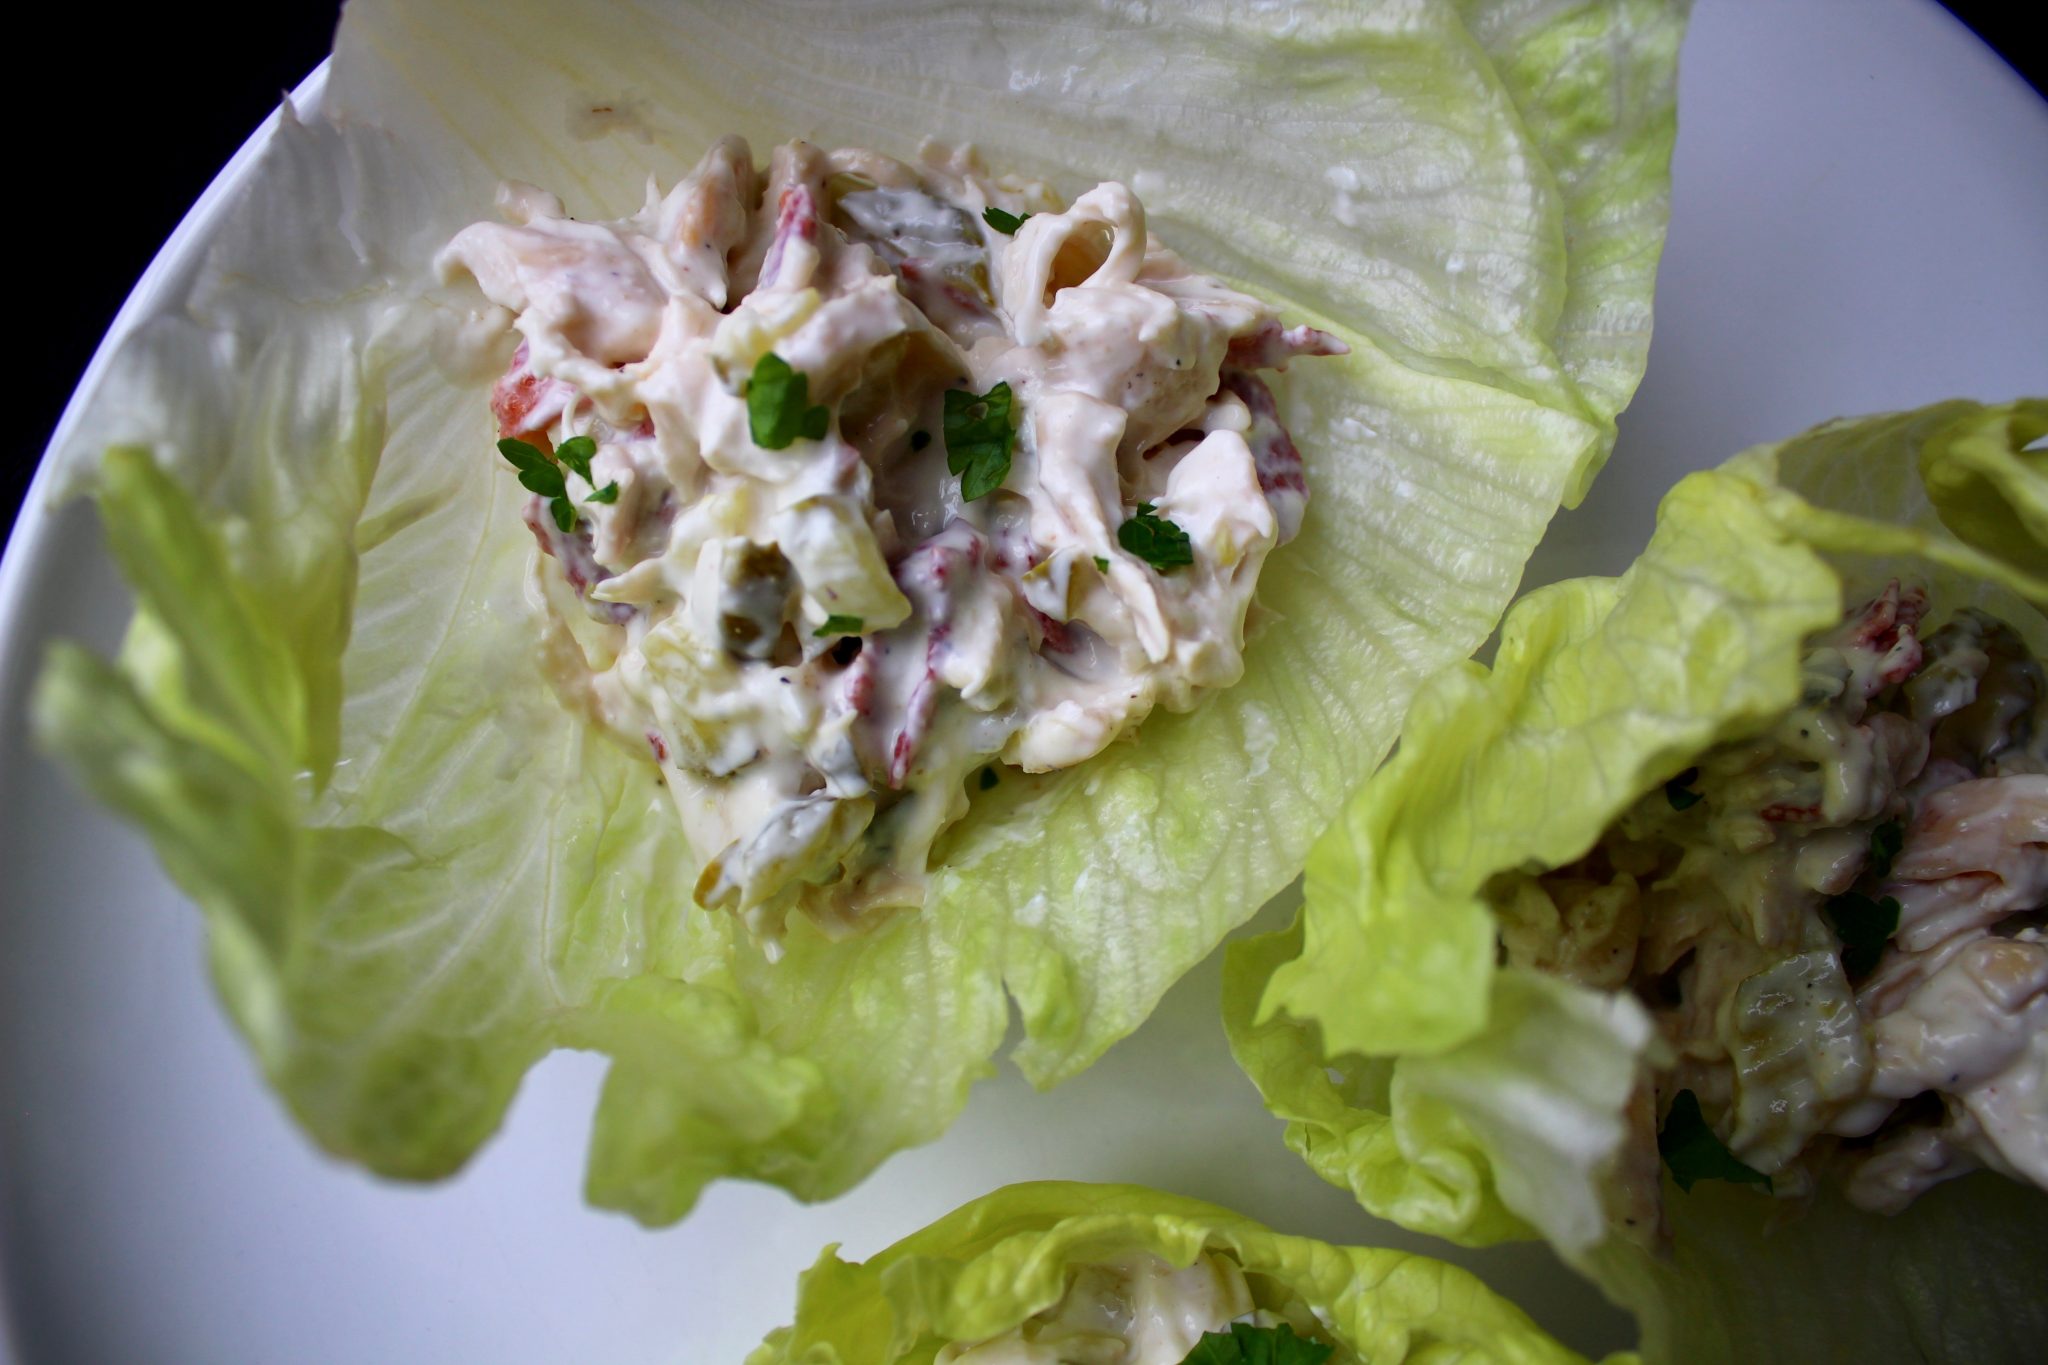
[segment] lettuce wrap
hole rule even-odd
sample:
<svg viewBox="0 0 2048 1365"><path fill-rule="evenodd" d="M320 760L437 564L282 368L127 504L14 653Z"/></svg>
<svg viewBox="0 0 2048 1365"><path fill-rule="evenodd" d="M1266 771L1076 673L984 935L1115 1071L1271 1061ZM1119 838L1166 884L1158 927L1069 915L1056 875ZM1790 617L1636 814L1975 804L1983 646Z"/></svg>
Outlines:
<svg viewBox="0 0 2048 1365"><path fill-rule="evenodd" d="M930 1361L945 1347L1003 1338L1037 1315L1086 1320L1085 1306L1062 1298L1085 1294L1088 1268L1150 1256L1179 1271L1212 1257L1236 1289L1236 1271L1250 1297L1223 1305L1223 1318L1249 1318L1267 1343L1292 1336L1328 1349L1279 1355L1227 1352L1220 1343L1190 1361L1399 1365L1403 1361L1571 1362L1581 1360L1467 1271L1411 1253L1333 1245L1281 1234L1215 1205L1135 1186L1043 1182L1014 1185L984 1196L861 1263L844 1263L829 1246L800 1280L794 1325L778 1329L749 1357L748 1365L888 1365ZM1111 1302L1129 1302L1117 1284L1110 1289Z"/></svg>
<svg viewBox="0 0 2048 1365"><path fill-rule="evenodd" d="M366 0L349 5L317 112L288 109L197 265L127 337L61 452L68 486L89 491L138 607L118 659L55 649L33 704L39 737L97 797L138 827L208 922L213 979L269 1082L321 1148L386 1176L431 1180L456 1170L497 1127L527 1068L561 1046L610 1056L586 1171L588 1198L653 1224L683 1217L710 1179L745 1176L814 1200L842 1193L891 1153L942 1133L1021 1015L1013 1061L1039 1087L1075 1074L1142 1021L1171 983L1297 873L1310 841L1387 749L1416 683L1487 637L1555 508L1584 491L1642 370L1666 206L1681 3L1381 2L1273 12L1204 4L1145 12L1075 0L983 7L950 3L601 6ZM533 545L491 449L490 364L465 359L465 305L430 282L432 253L488 207L501 176L552 186L581 214L619 213L725 133L912 152L924 135L975 142L989 164L1072 186L1124 178L1189 260L1344 338L1352 352L1281 394L1316 497L1303 534L1263 584L1242 684L1074 770L1003 784L946 836L925 908L839 942L799 925L774 962L731 919L691 907L697 865L640 759L590 733L555 701L534 661L538 631L521 585Z"/></svg>
<svg viewBox="0 0 2048 1365"><path fill-rule="evenodd" d="M1801 699L1804 643L1897 578L1925 585L1933 616L1972 606L2009 622L2038 656L2048 639L2048 401L1993 407L1958 401L1913 412L1833 423L1686 478L1665 497L1648 547L1625 576L1560 582L1531 593L1507 613L1493 667L1461 662L1423 686L1395 753L1310 853L1302 915L1289 930L1234 945L1225 968L1225 1014L1234 1052L1309 1165L1377 1215L1469 1245L1541 1235L1639 1316L1646 1356L1659 1360L1924 1358L1987 1361L2029 1357L2048 1329L2047 1195L1985 1171L1940 1185L1892 1218L1856 1211L1826 1185L1802 1208L1775 1206L1746 1166L1682 1191L1673 1178L1661 1182L1670 1243L1662 1252L1622 1235L1607 1205L1628 1121L1624 1111L1654 1042L1650 1019L1633 996L1510 965L1486 888L1499 875L1573 865L1637 799L1686 774L1716 743L1757 734Z"/></svg>

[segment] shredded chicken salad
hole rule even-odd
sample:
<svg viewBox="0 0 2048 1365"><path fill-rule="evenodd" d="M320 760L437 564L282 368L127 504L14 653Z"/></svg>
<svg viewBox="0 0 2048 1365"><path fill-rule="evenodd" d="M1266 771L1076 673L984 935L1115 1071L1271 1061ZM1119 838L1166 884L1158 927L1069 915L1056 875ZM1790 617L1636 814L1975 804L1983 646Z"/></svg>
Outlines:
<svg viewBox="0 0 2048 1365"><path fill-rule="evenodd" d="M1258 1307L1243 1268L1230 1255L1206 1251L1180 1270L1154 1254L1140 1252L1072 1267L1063 1297L1010 1331L982 1342L946 1344L935 1356L936 1365L1184 1365L1208 1335L1229 1338L1234 1325L1256 1329L1251 1338L1264 1346L1258 1358L1349 1365L1350 1353L1337 1360L1325 1326L1303 1303L1295 1302L1286 1313ZM1246 1359L1230 1352L1209 1358Z"/></svg>
<svg viewBox="0 0 2048 1365"><path fill-rule="evenodd" d="M928 147L917 166L866 151L782 145L762 176L742 140L724 139L673 189L615 223L573 220L553 195L514 183L499 193L505 222L466 227L441 253L444 277L471 276L521 339L491 398L503 455L528 491L550 675L566 701L658 763L702 868L697 902L737 912L771 944L794 909L837 933L891 908L921 904L932 842L1008 764L1035 773L1076 765L1135 728L1157 705L1181 711L1242 675L1246 615L1267 553L1299 530L1307 497L1302 463L1262 373L1346 347L1193 269L1148 234L1143 207L1123 185L1102 183L1063 209L1045 184L986 174L971 152Z"/></svg>
<svg viewBox="0 0 2048 1365"><path fill-rule="evenodd" d="M1659 1153L1678 1176L1748 1180L1794 1196L1831 1174L1859 1207L1895 1213L1936 1183L1983 1167L2048 1188L2048 717L2043 668L2009 625L1969 608L1923 637L1927 595L1894 584L1808 648L1802 702L1763 735L1722 745L1622 816L1581 862L1538 876L1507 874L1491 887L1507 959L1597 987L1632 990L1656 1018L1668 1056L1636 1093L1619 1188L1622 1224L1647 1237L1660 1228Z"/></svg>

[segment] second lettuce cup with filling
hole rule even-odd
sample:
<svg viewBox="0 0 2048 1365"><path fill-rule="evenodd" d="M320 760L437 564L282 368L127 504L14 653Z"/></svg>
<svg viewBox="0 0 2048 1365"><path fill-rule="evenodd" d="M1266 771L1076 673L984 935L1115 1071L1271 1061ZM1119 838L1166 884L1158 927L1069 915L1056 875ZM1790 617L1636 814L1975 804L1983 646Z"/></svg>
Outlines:
<svg viewBox="0 0 2048 1365"><path fill-rule="evenodd" d="M847 1264L829 1247L801 1281L794 1324L777 1330L749 1358L748 1365L899 1365L1355 1365L1448 1360L1560 1365L1581 1360L1467 1271L1411 1253L1332 1245L1278 1233L1221 1207L1136 1186L1042 1182L1013 1185L975 1201L866 1260Z"/></svg>
<svg viewBox="0 0 2048 1365"><path fill-rule="evenodd" d="M1232 1045L1305 1159L1376 1214L1469 1244L1541 1234L1638 1313L1652 1359L2024 1358L2048 1330L2048 1250L2048 925L2048 619L2048 401L1996 407L1964 403L1828 425L1686 479L1665 499L1649 547L1624 577L1563 582L1530 594L1507 615L1494 665L1460 664L1422 689L1393 758L1324 837L1309 860L1303 917L1290 931L1238 945L1225 984Z"/></svg>

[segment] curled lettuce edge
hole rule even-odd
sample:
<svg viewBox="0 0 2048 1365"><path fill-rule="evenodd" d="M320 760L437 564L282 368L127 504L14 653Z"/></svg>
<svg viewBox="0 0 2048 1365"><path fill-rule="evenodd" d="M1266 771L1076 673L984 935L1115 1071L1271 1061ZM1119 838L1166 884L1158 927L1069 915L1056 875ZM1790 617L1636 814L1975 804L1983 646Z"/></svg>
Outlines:
<svg viewBox="0 0 2048 1365"><path fill-rule="evenodd" d="M943 1344L978 1342L1008 1331L1060 1300L1075 1266L1147 1252L1181 1269L1206 1252L1227 1254L1243 1268L1258 1306L1275 1309L1298 1300L1356 1360L1392 1365L1405 1361L1570 1362L1581 1360L1467 1271L1414 1253L1333 1245L1277 1233L1224 1208L1138 1186L1042 1182L1011 1185L970 1203L863 1262L848 1263L830 1246L800 1279L794 1323L772 1332L746 1365L885 1365L930 1359Z"/></svg>
<svg viewBox="0 0 2048 1365"><path fill-rule="evenodd" d="M1663 1260L1608 1232L1600 1188L1624 1134L1620 1115L1650 1033L1634 1001L1500 965L1482 887L1499 869L1560 865L1580 856L1633 801L1723 739L1754 732L1797 700L1802 641L1894 576L1925 582L1939 612L1973 604L2013 622L2037 652L2048 646L2041 524L2048 400L1994 406L1965 402L1829 424L1683 479L1663 501L1647 549L1621 578L1560 582L1530 593L1506 613L1495 665L1455 664L1418 693L1395 752L1309 855L1302 915L1285 931L1235 942L1226 955L1224 1016L1233 1051L1307 1164L1379 1216L1468 1245L1542 1235L1638 1317L1650 1360L1883 1358L1911 1349L1930 1359L2021 1359L2046 1331L2048 1196L1984 1172L1940 1186L1893 1219L1858 1213L1830 1190L1782 1219L1755 1192L1707 1182L1687 1194L1665 1184L1676 1253Z"/></svg>
<svg viewBox="0 0 2048 1365"><path fill-rule="evenodd" d="M322 1149L387 1176L431 1180L456 1171L498 1126L527 1069L552 1048L598 1049L611 1059L588 1150L586 1197L654 1225L682 1218L711 1179L754 1178L811 1201L843 1193L892 1153L939 1137L1002 1047L1013 1000L1023 1028L1009 1058L1039 1087L1073 1076L1142 1022L1167 988L1295 875L1314 835L1385 752L1415 682L1485 639L1550 517L1602 460L1640 369L1667 200L1681 0L1616 0L1535 8L1503 0L1326 6L1294 15L1190 4L1139 19L1093 0L1029 0L990 11L945 0L895 0L854 23L825 3L587 10L570 26L540 0L360 0L347 8L318 112L287 110L191 278L127 336L59 459L67 485L92 492L137 610L116 660L54 648L32 703L36 736L96 798L141 830L208 924L212 976L269 1082ZM1002 782L944 840L928 906L838 942L800 923L773 964L727 918L691 908L692 859L650 766L572 720L539 676L520 494L490 453L489 366L446 344L475 331L474 299L425 279L425 261L512 177L561 191L575 213L616 214L724 132L910 151L906 128L973 139L991 165L1076 183L1137 176L1154 227L1188 257L1347 339L1351 356L1299 365L1280 387L1316 493L1304 531L1266 574L1243 681L1074 771ZM1222 114L1250 88L1270 112L1255 129Z"/></svg>

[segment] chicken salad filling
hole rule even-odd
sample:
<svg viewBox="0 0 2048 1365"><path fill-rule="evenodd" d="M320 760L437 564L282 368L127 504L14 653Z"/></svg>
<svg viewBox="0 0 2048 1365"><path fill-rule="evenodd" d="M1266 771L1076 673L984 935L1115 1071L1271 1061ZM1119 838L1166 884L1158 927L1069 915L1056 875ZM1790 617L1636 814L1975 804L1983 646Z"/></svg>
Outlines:
<svg viewBox="0 0 2048 1365"><path fill-rule="evenodd" d="M1894 583L1807 648L1801 703L1760 735L1722 744L1622 815L1582 860L1547 872L1498 875L1489 886L1505 961L1636 996L1655 1020L1662 1047L1632 1100L1612 1192L1619 1224L1646 1241L1662 1236L1661 1167L1668 1165L1683 1187L1708 1176L1763 1184L1780 1196L1801 1196L1831 1178L1859 1208L1895 1213L1936 1183L1983 1167L2048 1188L2048 692L2041 665L2010 625L1970 608L1926 633L1927 594Z"/></svg>
<svg viewBox="0 0 2048 1365"><path fill-rule="evenodd" d="M527 490L550 677L567 703L656 762L699 858L698 903L735 912L771 946L793 910L838 933L922 901L932 843L1008 765L1032 773L1071 767L1134 730L1156 706L1182 712L1243 673L1246 618L1266 554L1299 531L1308 493L1302 464L1265 375L1300 357L1343 354L1344 344L1190 268L1148 233L1143 208L1124 186L1105 182L1063 207L1043 183L989 176L970 152L928 147L917 166L863 151L780 146L763 173L737 138L722 141L674 188L619 222L577 221L552 194L513 184L500 191L505 222L469 226L442 251L442 274L473 279L520 340L491 397L503 454Z"/></svg>
<svg viewBox="0 0 2048 1365"><path fill-rule="evenodd" d="M1230 1255L1206 1251L1185 1268L1176 1268L1156 1255L1140 1252L1071 1268L1063 1297L1006 1333L979 1342L950 1344L939 1349L935 1365L1180 1365L1193 1360L1247 1358L1234 1354L1203 1355L1204 1338L1243 1336L1263 1342L1261 1358L1310 1365L1347 1365L1349 1357L1338 1357L1324 1325L1303 1303L1292 1301L1284 1312L1258 1306L1244 1269Z"/></svg>

